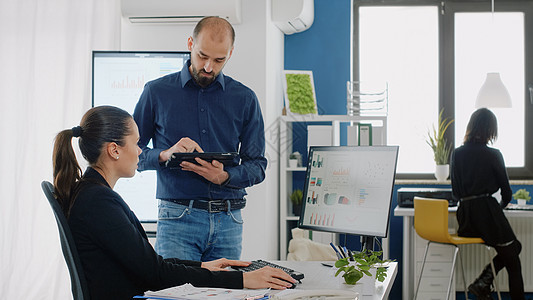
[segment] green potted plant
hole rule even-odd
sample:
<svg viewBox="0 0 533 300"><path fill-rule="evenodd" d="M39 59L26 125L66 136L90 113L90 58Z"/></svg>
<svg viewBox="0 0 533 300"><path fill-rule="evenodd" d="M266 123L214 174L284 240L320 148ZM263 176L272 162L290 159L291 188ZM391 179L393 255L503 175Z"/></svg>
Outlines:
<svg viewBox="0 0 533 300"><path fill-rule="evenodd" d="M351 261L347 258L340 259L336 261L335 266L338 269L335 275L336 277L340 274L343 273L342 277L344 278L346 284L355 285L365 275L370 277L374 276L371 270L374 269L376 280L383 282L387 275L386 263L393 260L383 260L380 258L382 253L381 251L375 251L367 250L365 251L353 253L353 261Z"/></svg>
<svg viewBox="0 0 533 300"><path fill-rule="evenodd" d="M528 191L525 189L519 189L512 195L513 197L513 199L517 200L518 205L520 206L524 206L531 198Z"/></svg>
<svg viewBox="0 0 533 300"><path fill-rule="evenodd" d="M292 204L292 210L294 215L298 216L300 215L303 198L303 193L301 189L295 189L290 196L290 200Z"/></svg>
<svg viewBox="0 0 533 300"><path fill-rule="evenodd" d="M428 140L426 141L433 151L434 156L434 160L436 164L436 169L435 176L438 181L442 181L446 180L449 174L449 161L451 149L451 145L448 144L445 138L445 134L447 130L454 120L453 119L443 118L443 110L441 110L439 114L438 121L438 129L433 124L432 130L428 131Z"/></svg>
<svg viewBox="0 0 533 300"><path fill-rule="evenodd" d="M289 167L292 168L297 168L299 164L299 162L301 158L301 155L297 150L289 155Z"/></svg>

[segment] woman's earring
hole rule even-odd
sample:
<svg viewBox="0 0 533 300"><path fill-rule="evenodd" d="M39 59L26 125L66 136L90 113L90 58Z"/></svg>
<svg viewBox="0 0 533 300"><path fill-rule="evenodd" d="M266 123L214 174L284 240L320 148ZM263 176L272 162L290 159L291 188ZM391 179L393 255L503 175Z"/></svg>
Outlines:
<svg viewBox="0 0 533 300"><path fill-rule="evenodd" d="M119 156L117 156L116 158L118 161L119 157Z"/></svg>

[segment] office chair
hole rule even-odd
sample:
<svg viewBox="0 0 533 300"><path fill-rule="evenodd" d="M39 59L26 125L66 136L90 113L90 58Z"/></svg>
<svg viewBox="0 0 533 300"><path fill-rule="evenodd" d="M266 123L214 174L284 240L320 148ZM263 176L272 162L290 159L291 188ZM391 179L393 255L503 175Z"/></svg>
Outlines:
<svg viewBox="0 0 533 300"><path fill-rule="evenodd" d="M71 287L74 300L89 300L89 295L88 288L82 267L72 235L65 216L62 211L61 207L54 195L54 187L49 181L42 181L41 186L51 206L55 216L59 232L62 250L66 262L69 270L71 281Z"/></svg>
<svg viewBox="0 0 533 300"><path fill-rule="evenodd" d="M468 291L465 278L464 267L460 256L458 255L459 249L458 245L471 244L484 244L483 239L471 237L461 237L456 234L450 234L448 231L448 200L414 197L414 211L415 209L414 226L416 231L419 236L428 241L425 252L421 270L414 297L416 299L419 289L429 247L431 243L437 243L451 245L455 247L449 283L447 291L447 299L449 299L457 255L459 257L462 272L465 291L465 299L468 299ZM490 261L491 267L494 277L494 283L499 299L501 300L501 296L496 283L496 274L492 259ZM485 245L490 257L490 246Z"/></svg>

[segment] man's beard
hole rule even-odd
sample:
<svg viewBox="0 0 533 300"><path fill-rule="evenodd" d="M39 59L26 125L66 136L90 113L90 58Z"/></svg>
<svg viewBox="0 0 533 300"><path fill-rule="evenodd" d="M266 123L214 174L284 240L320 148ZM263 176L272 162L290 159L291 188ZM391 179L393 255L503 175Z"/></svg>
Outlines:
<svg viewBox="0 0 533 300"><path fill-rule="evenodd" d="M210 75L210 74L205 72L202 68L199 73L198 71L193 65L192 70L192 75L196 83L203 88L205 88L208 86L215 80L216 76L216 75L210 77L202 76L199 74L202 73L206 74ZM214 74L212 71L211 74Z"/></svg>

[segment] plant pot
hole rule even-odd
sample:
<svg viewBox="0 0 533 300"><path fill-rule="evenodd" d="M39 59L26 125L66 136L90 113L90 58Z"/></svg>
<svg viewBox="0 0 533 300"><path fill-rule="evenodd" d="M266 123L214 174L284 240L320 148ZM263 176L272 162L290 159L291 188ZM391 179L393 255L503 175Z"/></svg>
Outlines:
<svg viewBox="0 0 533 300"><path fill-rule="evenodd" d="M289 168L297 168L298 164L298 160L296 159L289 159Z"/></svg>
<svg viewBox="0 0 533 300"><path fill-rule="evenodd" d="M294 216L300 216L302 205L303 204L296 204L298 205L292 204L292 211Z"/></svg>
<svg viewBox="0 0 533 300"><path fill-rule="evenodd" d="M436 165L435 173L435 177L437 180L438 181L444 181L448 178L449 174L449 165L447 164L445 165Z"/></svg>
<svg viewBox="0 0 533 300"><path fill-rule="evenodd" d="M371 274L372 272L372 277L370 277L365 275L358 281L362 286L362 290L361 294L365 296L370 296L374 295L376 284L376 268L372 268L369 270Z"/></svg>
<svg viewBox="0 0 533 300"><path fill-rule="evenodd" d="M527 200L525 199L517 199L517 202L518 206L526 206L527 202Z"/></svg>

